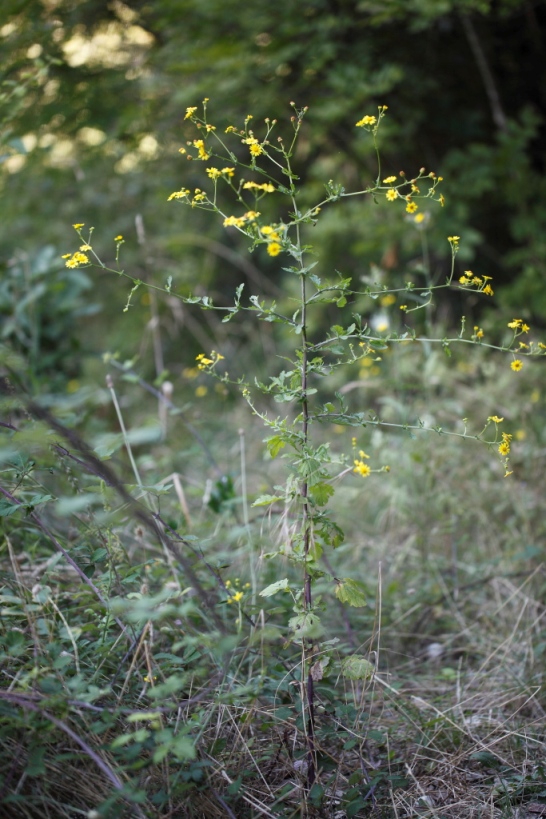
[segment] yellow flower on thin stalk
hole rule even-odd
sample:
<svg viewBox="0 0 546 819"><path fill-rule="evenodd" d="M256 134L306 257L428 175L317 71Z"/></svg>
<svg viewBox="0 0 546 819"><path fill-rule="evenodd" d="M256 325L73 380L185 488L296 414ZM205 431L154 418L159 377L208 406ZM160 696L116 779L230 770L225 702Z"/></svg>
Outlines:
<svg viewBox="0 0 546 819"><path fill-rule="evenodd" d="M514 359L511 363L510 368L515 372L520 372L523 367L523 362L519 359Z"/></svg>

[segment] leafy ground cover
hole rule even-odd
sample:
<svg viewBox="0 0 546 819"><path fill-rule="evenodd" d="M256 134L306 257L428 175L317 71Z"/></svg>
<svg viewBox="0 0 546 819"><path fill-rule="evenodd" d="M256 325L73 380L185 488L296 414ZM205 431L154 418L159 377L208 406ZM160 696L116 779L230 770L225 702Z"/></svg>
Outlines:
<svg viewBox="0 0 546 819"><path fill-rule="evenodd" d="M282 595L264 601L257 592L276 577L266 556L291 527L282 511L249 509L252 497L272 487L279 464L263 456L260 426L228 394L196 398L194 378L164 415L132 371L111 369L134 457L156 506L150 507L132 480L122 436L116 433L109 388L54 398L54 411L26 404L5 380L3 402L10 410L4 436L2 488L2 809L5 816L132 816L534 816L543 810L544 701L541 693L544 635L540 450L542 429L532 427L542 402L531 374L514 384L513 376L484 375L480 394L469 388L468 358L462 367L439 356L419 376L417 360L404 351L399 362L387 360L378 374L356 373L354 388L379 396L392 368L407 367L417 407L442 414L427 392L432 381L453 413L517 405L522 422L511 479L503 480L499 463L477 444L455 445L441 436L373 433L366 444L375 458L390 461L391 473L363 486L354 477L336 493L337 512L348 537L335 553L334 573L363 580L369 597L365 608L345 610L327 588L321 589L327 614L330 666L316 668L319 776L310 793L306 788L305 722L301 713L301 651L289 642L286 624L292 602ZM342 674L342 658L356 654L370 661L369 674ZM350 447L349 432L340 431L335 445Z"/></svg>

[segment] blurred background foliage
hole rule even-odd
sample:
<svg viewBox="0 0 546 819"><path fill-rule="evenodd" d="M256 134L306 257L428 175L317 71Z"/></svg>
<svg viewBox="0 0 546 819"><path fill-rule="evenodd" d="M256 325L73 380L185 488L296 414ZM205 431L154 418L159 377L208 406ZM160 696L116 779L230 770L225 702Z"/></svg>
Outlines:
<svg viewBox="0 0 546 819"><path fill-rule="evenodd" d="M445 236L462 235L461 263L494 278L501 305L541 327L546 320L546 297L543 283L546 254L546 183L544 175L545 53L546 7L532 0L326 0L252 2L242 13L236 0L138 0L4 0L0 14L0 65L1 169L0 258L5 269L13 273L14 257L43 258L47 246L60 255L74 249L70 224L81 221L96 228L94 243L108 260L114 256L113 236L124 234L123 264L141 278L171 276L182 292L204 288L216 298L228 297L244 275L252 292L273 292L281 283L277 264L262 253L250 258L238 238L202 213L167 204L167 195L181 186L198 187L202 168L189 165L177 150L195 132L183 119L185 108L209 97L210 120L222 129L252 113L257 129L265 116L288 120L290 100L310 108L297 160L310 199L319 199L329 178L355 189L376 176L375 157L366 136L354 129L355 120L384 103L390 107L381 136L383 175L426 168L444 176L447 207L430 214L429 260L432 274L444 276L449 254ZM422 250L421 241L398 214L367 201L324 213L320 236L312 236L324 271L364 277L372 272L384 282L409 270ZM178 329L183 324L199 350L205 340L196 316L168 301L159 306L172 330L164 340L166 365L179 358ZM86 348L102 352L102 321L108 321L111 288L119 289L119 283L94 273L93 301L103 302L106 315L85 322ZM132 355L142 322L131 332L131 317L125 317L117 340L123 353ZM462 307L470 321L483 320L484 304L470 295ZM462 304L453 298L446 308L446 321L458 321ZM138 239L134 219L141 213L147 239Z"/></svg>

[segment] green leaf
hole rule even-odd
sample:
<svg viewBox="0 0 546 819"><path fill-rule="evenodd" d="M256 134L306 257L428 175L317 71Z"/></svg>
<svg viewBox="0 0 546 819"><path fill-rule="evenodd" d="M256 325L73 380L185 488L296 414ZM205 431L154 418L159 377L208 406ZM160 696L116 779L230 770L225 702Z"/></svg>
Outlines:
<svg viewBox="0 0 546 819"><path fill-rule="evenodd" d="M267 495L267 494L259 497L252 503L252 507L269 506L277 502L283 500L281 497L273 495Z"/></svg>
<svg viewBox="0 0 546 819"><path fill-rule="evenodd" d="M342 674L347 678L351 680L363 680L371 678L373 675L376 667L367 659L359 655L353 655L342 660L341 668Z"/></svg>
<svg viewBox="0 0 546 819"><path fill-rule="evenodd" d="M261 597L267 597L272 596L279 591L287 589L289 581L287 578L276 582L268 586L259 593Z"/></svg>
<svg viewBox="0 0 546 819"><path fill-rule="evenodd" d="M41 746L35 746L29 751L27 764L25 772L28 776L40 776L46 773L46 768L44 763L44 759L48 748Z"/></svg>
<svg viewBox="0 0 546 819"><path fill-rule="evenodd" d="M327 504L330 497L334 495L335 491L331 485L327 483L318 483L309 487L310 496L314 503L319 506L323 506Z"/></svg>
<svg viewBox="0 0 546 819"><path fill-rule="evenodd" d="M358 607L365 606L367 602L366 593L366 588L364 584L350 578L345 578L338 582L335 591L335 595L342 603L346 603L351 606Z"/></svg>
<svg viewBox="0 0 546 819"><path fill-rule="evenodd" d="M280 450L285 447L286 443L281 436L275 435L265 440L266 446L268 451L272 458L276 457Z"/></svg>
<svg viewBox="0 0 546 819"><path fill-rule="evenodd" d="M338 308L342 308L347 304L347 300L345 296L341 296L336 302L336 304Z"/></svg>
<svg viewBox="0 0 546 819"><path fill-rule="evenodd" d="M304 638L315 639L319 638L323 633L324 629L318 616L312 612L306 612L290 619L288 624L289 628L293 629L295 638L300 639Z"/></svg>

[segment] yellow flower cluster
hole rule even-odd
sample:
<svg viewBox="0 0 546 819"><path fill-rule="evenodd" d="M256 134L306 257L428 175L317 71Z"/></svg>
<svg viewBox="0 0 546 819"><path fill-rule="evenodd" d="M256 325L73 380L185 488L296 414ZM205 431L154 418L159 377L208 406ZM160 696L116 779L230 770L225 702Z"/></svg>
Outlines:
<svg viewBox="0 0 546 819"><path fill-rule="evenodd" d="M78 251L73 254L66 254L61 258L67 259L66 263L66 267L71 268L77 268L81 265L89 263L89 258L84 252ZM90 246L84 244L85 249L90 249Z"/></svg>
<svg viewBox="0 0 546 819"><path fill-rule="evenodd" d="M506 325L511 329L515 329L514 330L518 336L521 333L527 333L530 331L530 327L520 319L514 319Z"/></svg>
<svg viewBox="0 0 546 819"><path fill-rule="evenodd" d="M243 189L251 190L251 189L263 191L267 193L271 193L275 191L275 187L270 183L264 183L260 184L252 181L248 181L243 184Z"/></svg>
<svg viewBox="0 0 546 819"><path fill-rule="evenodd" d="M260 216L259 212L251 210L247 212L241 217L231 216L226 217L223 223L224 227L233 226L241 228L245 225L245 223L254 221Z"/></svg>
<svg viewBox="0 0 546 819"><path fill-rule="evenodd" d="M218 362L224 359L224 356L218 353L213 349L210 354L210 358L207 357L202 353L196 356L197 366L199 370L209 370L213 368Z"/></svg>
<svg viewBox="0 0 546 819"><path fill-rule="evenodd" d="M370 456L366 454L363 450L359 450L359 459L354 459L354 467L353 471L357 474L363 477L368 477L371 473L371 468L365 463L363 459L369 459Z"/></svg>
<svg viewBox="0 0 546 819"><path fill-rule="evenodd" d="M478 291L490 296L494 295L494 291L489 283L492 279L488 276L482 275L481 277L477 276L470 270L466 270L463 275L459 278L459 283L464 287L476 287ZM454 237L448 237L450 241Z"/></svg>
<svg viewBox="0 0 546 819"><path fill-rule="evenodd" d="M253 157L257 157L263 153L263 147L260 145L258 140L255 137L251 136L241 141L248 145L250 152Z"/></svg>
<svg viewBox="0 0 546 819"><path fill-rule="evenodd" d="M178 191L176 191L170 194L167 201L170 201L174 199L180 199L188 197L190 194L190 190L182 188Z"/></svg>
<svg viewBox="0 0 546 819"><path fill-rule="evenodd" d="M205 161L210 158L210 154L208 154L205 148L204 141L201 139L197 140L193 140L193 146L198 149L198 159Z"/></svg>
<svg viewBox="0 0 546 819"><path fill-rule="evenodd" d="M268 243L267 250L268 255L275 257L282 251L281 237L278 231L273 226L267 225L260 228L260 232Z"/></svg>
<svg viewBox="0 0 546 819"><path fill-rule="evenodd" d="M233 585L230 580L225 581L225 586L226 590L232 590L232 592L225 602L228 604L239 603L243 600L244 596L244 591L240 588L240 582L239 578L236 578ZM244 584L243 589L247 590L251 588L251 584L247 582ZM235 586L235 589L232 587Z"/></svg>
<svg viewBox="0 0 546 819"><path fill-rule="evenodd" d="M235 169L231 167L227 167L219 169L213 167L205 170L210 179L216 180L222 177L232 178L234 175Z"/></svg>
<svg viewBox="0 0 546 819"><path fill-rule="evenodd" d="M361 127L372 126L377 122L377 118L374 116L366 115L356 123L356 127Z"/></svg>
<svg viewBox="0 0 546 819"><path fill-rule="evenodd" d="M511 445L512 435L507 433L502 433L502 441L498 448L499 453L504 457L510 453Z"/></svg>

